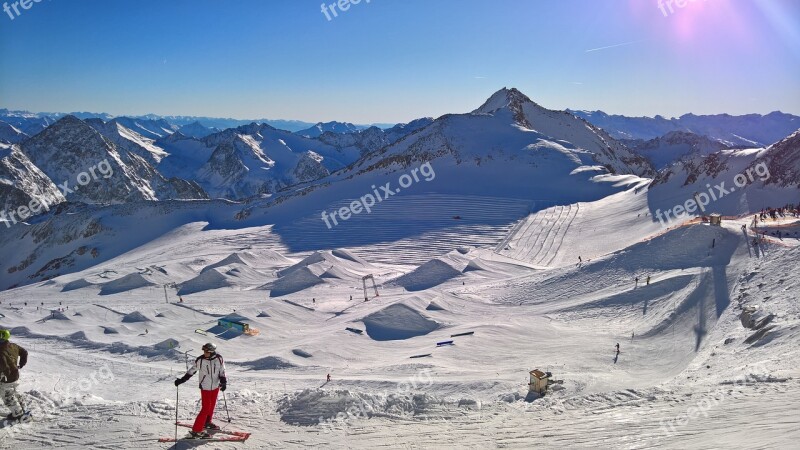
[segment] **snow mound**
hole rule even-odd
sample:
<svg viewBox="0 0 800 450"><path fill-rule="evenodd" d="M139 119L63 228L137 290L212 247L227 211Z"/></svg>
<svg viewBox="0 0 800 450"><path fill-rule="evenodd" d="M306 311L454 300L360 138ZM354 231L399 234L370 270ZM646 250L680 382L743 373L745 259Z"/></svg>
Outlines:
<svg viewBox="0 0 800 450"><path fill-rule="evenodd" d="M369 265L366 261L358 257L348 250L344 249L337 249L331 251L331 255L341 259L348 260L356 263L362 265Z"/></svg>
<svg viewBox="0 0 800 450"><path fill-rule="evenodd" d="M233 262L236 261L243 261L239 254L235 254L220 262L203 269L199 275L181 284L178 295L187 295L214 289L228 288L232 287L242 289L254 288L264 283L265 279L272 278L242 262ZM224 262L228 264L221 264Z"/></svg>
<svg viewBox="0 0 800 450"><path fill-rule="evenodd" d="M278 272L278 277L283 277L303 268L308 268L317 276L334 268L340 271L347 271L342 273L353 272L351 276L355 276L359 277L371 272L372 268L370 264L346 250L340 249L329 251L318 251L305 258L300 262Z"/></svg>
<svg viewBox="0 0 800 450"><path fill-rule="evenodd" d="M463 270L464 273L475 271L485 271L488 269L476 260L471 260Z"/></svg>
<svg viewBox="0 0 800 450"><path fill-rule="evenodd" d="M171 350L179 347L180 345L179 341L176 340L171 338L169 338L165 340L154 345L155 348L159 350Z"/></svg>
<svg viewBox="0 0 800 450"><path fill-rule="evenodd" d="M340 267L332 266L332 267L320 275L320 278L339 279L347 279L360 278L360 276L344 268Z"/></svg>
<svg viewBox="0 0 800 450"><path fill-rule="evenodd" d="M271 317L267 312L263 311L262 311L256 316L259 318L267 317Z"/></svg>
<svg viewBox="0 0 800 450"><path fill-rule="evenodd" d="M249 254L245 253L240 253L236 252L231 254L225 258L217 262L207 266L202 269L201 273L220 267L228 266L234 264L249 265L247 261L252 260Z"/></svg>
<svg viewBox="0 0 800 450"><path fill-rule="evenodd" d="M151 320L138 311L133 312L128 314L123 317L122 320L123 323L133 323L150 322Z"/></svg>
<svg viewBox="0 0 800 450"><path fill-rule="evenodd" d="M175 320L179 319L179 317L175 312L171 311L163 311L165 312L161 312L157 313L155 317L160 318L175 319Z"/></svg>
<svg viewBox="0 0 800 450"><path fill-rule="evenodd" d="M427 311L445 311L445 308L432 301L426 308Z"/></svg>
<svg viewBox="0 0 800 450"><path fill-rule="evenodd" d="M306 389L282 398L278 403L277 411L283 423L308 426L320 424L320 419L334 425L341 423L336 419L344 414L356 412L359 416L368 418L377 415L383 417L404 417L419 416L441 409L445 402L427 394L391 394L387 395L356 392L341 390Z"/></svg>
<svg viewBox="0 0 800 450"><path fill-rule="evenodd" d="M292 271L273 282L263 286L260 288L270 290L270 297L277 297L299 292L317 285L326 283L326 282L316 275L307 267L303 267Z"/></svg>
<svg viewBox="0 0 800 450"><path fill-rule="evenodd" d="M46 318L48 320L70 320L66 315L59 311L55 310L51 310L51 315Z"/></svg>
<svg viewBox="0 0 800 450"><path fill-rule="evenodd" d="M409 291L422 291L439 285L457 277L462 274L461 268L456 268L452 261L441 258L435 258L418 267L413 271L394 280L393 283L402 287Z"/></svg>
<svg viewBox="0 0 800 450"><path fill-rule="evenodd" d="M100 295L107 295L116 294L142 288L156 286L157 284L149 280L139 273L133 273L114 280L102 284Z"/></svg>
<svg viewBox="0 0 800 450"><path fill-rule="evenodd" d="M403 304L393 304L381 310L371 314L362 319L366 327L367 334L373 339L378 341L399 340L409 339L414 337L426 335L438 329L441 326L436 322L427 318L415 310Z"/></svg>
<svg viewBox="0 0 800 450"><path fill-rule="evenodd" d="M61 292L66 292L80 289L96 285L89 281L84 278L81 278L67 283L62 287Z"/></svg>
<svg viewBox="0 0 800 450"><path fill-rule="evenodd" d="M232 285L231 281L226 276L215 269L206 270L204 269L198 276L182 283L177 295L188 295L206 291L228 287Z"/></svg>
<svg viewBox="0 0 800 450"><path fill-rule="evenodd" d="M294 354L301 357L306 358L311 358L313 355L303 350L299 349L293 349L292 352Z"/></svg>
<svg viewBox="0 0 800 450"><path fill-rule="evenodd" d="M225 316L218 320L223 320L231 322L250 322L250 319L246 317L236 313L232 313Z"/></svg>
<svg viewBox="0 0 800 450"><path fill-rule="evenodd" d="M277 370L297 367L297 366L281 358L272 356L268 356L257 360L241 363L242 366L250 368L252 370Z"/></svg>
<svg viewBox="0 0 800 450"><path fill-rule="evenodd" d="M253 268L272 268L280 266L284 266L292 263L292 261L276 251L270 250L262 250L257 253L253 252L234 252L223 259L217 262L203 268L201 272L225 266L238 265L247 266Z"/></svg>
<svg viewBox="0 0 800 450"><path fill-rule="evenodd" d="M104 332L104 334L119 334L119 331L114 328L111 327L101 326L103 328Z"/></svg>
<svg viewBox="0 0 800 450"><path fill-rule="evenodd" d="M88 339L87 335L83 331L79 331L69 335L69 339L74 340L76 340L87 341Z"/></svg>

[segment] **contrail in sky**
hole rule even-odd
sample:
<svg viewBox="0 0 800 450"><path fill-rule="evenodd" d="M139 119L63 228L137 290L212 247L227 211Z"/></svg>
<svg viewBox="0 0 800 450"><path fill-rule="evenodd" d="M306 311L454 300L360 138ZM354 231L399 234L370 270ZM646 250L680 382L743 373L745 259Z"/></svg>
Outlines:
<svg viewBox="0 0 800 450"><path fill-rule="evenodd" d="M590 52L598 51L617 47L630 45L635 43L642 42L642 40L636 40L638 41L634 41L617 44L598 48L590 49L586 50L587 53Z"/></svg>

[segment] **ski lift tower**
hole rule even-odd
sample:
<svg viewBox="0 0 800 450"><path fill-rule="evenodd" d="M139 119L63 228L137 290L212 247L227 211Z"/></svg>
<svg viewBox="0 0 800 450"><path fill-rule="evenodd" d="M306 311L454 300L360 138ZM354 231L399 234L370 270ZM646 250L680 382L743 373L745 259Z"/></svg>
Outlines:
<svg viewBox="0 0 800 450"><path fill-rule="evenodd" d="M368 292L367 281L368 279L372 281L372 289L373 287L375 293L375 297L379 297L379 293L373 276L372 274L362 277L363 292L364 292L365 301L369 301Z"/></svg>

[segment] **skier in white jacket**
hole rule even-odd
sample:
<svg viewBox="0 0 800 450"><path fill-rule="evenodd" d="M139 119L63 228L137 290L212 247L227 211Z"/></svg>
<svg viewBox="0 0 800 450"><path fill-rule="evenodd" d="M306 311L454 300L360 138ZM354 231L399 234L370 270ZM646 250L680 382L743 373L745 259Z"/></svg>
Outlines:
<svg viewBox="0 0 800 450"><path fill-rule="evenodd" d="M201 392L202 407L192 427L191 436L195 438L206 438L210 437L206 430L219 430L219 426L212 422L213 415L219 391L226 391L227 381L223 357L216 352L216 346L212 343L207 343L202 348L204 354L196 359L194 365L188 370L184 376L175 380L175 385L178 386L191 378L195 373L199 373L200 379L199 385Z"/></svg>

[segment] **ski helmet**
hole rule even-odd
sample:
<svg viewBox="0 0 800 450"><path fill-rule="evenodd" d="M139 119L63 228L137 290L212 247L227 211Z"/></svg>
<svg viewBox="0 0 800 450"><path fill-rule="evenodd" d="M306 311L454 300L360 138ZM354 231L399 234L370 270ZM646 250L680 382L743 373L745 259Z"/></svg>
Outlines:
<svg viewBox="0 0 800 450"><path fill-rule="evenodd" d="M212 343L205 343L207 344L203 345L202 350L211 352L215 352L216 350L216 345Z"/></svg>
<svg viewBox="0 0 800 450"><path fill-rule="evenodd" d="M2 329L4 330L0 330L0 340L9 340L11 335L10 331L6 329Z"/></svg>

